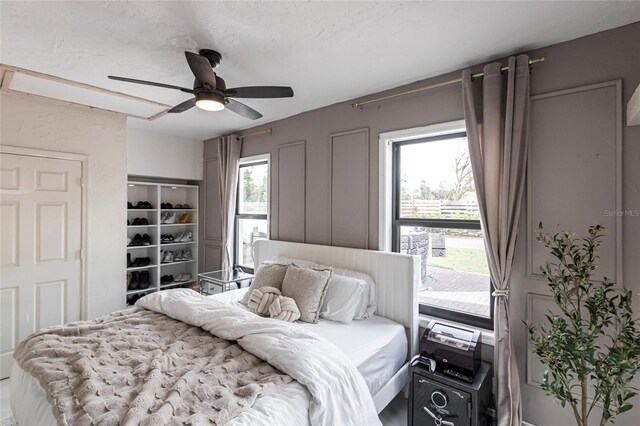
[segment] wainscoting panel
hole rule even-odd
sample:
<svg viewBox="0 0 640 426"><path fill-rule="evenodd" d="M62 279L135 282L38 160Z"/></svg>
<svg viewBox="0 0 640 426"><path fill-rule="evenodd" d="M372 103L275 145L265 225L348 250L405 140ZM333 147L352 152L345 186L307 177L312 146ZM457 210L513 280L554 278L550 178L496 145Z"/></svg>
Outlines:
<svg viewBox="0 0 640 426"><path fill-rule="evenodd" d="M541 221L546 231L552 233L568 230L584 235L591 224L597 222L607 227L609 232L601 244L598 276L604 276L622 284L622 121L621 80L602 83L534 96L531 103L531 122L538 125L532 126L528 170L528 233L527 274L533 278L542 278L539 267L547 260L552 260L543 245L535 239L535 230Z"/></svg>
<svg viewBox="0 0 640 426"><path fill-rule="evenodd" d="M277 192L277 239L282 241L305 242L306 210L306 141L302 141L278 146L277 153Z"/></svg>
<svg viewBox="0 0 640 426"><path fill-rule="evenodd" d="M203 271L215 271L221 269L221 246L208 244L205 243L203 253Z"/></svg>
<svg viewBox="0 0 640 426"><path fill-rule="evenodd" d="M331 210L330 214L331 228L331 245L358 248L368 248L369 210L369 128L334 134L330 138Z"/></svg>

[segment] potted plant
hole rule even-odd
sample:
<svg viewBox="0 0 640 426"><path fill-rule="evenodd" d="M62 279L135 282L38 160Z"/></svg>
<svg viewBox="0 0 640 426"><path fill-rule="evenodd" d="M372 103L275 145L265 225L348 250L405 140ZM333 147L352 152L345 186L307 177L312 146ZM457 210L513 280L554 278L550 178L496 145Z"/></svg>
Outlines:
<svg viewBox="0 0 640 426"><path fill-rule="evenodd" d="M619 289L608 279L597 280L592 277L599 257L598 250L606 229L600 225L590 226L587 237L577 238L573 233L565 232L552 235L543 233L542 222L536 232L538 241L542 242L554 258L554 262L547 262L541 267L542 273L547 279L551 294L559 310L558 315L550 312L546 315L547 323L536 326L526 322L533 350L547 368L544 374L542 388L563 406L569 405L572 409L578 426L587 426L589 417L595 406L601 409L600 425L604 425L618 415L632 408L631 399L636 393L629 383L640 368L640 330L632 311L632 291L625 289Z"/></svg>

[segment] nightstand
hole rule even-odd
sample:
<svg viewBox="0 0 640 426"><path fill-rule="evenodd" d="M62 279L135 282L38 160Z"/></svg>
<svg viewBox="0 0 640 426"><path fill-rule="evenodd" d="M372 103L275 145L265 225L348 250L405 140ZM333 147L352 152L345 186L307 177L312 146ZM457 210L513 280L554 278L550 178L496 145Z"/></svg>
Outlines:
<svg viewBox="0 0 640 426"><path fill-rule="evenodd" d="M411 363L410 372L410 389L408 417L408 425L459 426L487 426L491 424L491 417L487 412L492 393L491 364L483 361L472 383L456 379L437 371L432 371L416 357Z"/></svg>
<svg viewBox="0 0 640 426"><path fill-rule="evenodd" d="M237 270L231 269L223 270L209 272L198 274L198 282L200 293L207 295L212 295L235 289L241 288L241 282L253 279L254 275Z"/></svg>

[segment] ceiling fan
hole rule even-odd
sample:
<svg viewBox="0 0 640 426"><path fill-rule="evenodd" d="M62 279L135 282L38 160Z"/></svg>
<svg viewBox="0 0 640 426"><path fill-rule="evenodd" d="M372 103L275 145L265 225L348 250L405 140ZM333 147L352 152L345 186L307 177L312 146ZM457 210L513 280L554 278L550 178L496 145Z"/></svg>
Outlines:
<svg viewBox="0 0 640 426"><path fill-rule="evenodd" d="M261 118L263 114L232 98L276 98L293 97L294 93L291 87L283 86L257 86L239 87L227 89L224 79L218 76L213 70L220 63L222 56L216 51L208 49L203 49L197 54L186 50L185 54L188 65L195 77L193 89L149 81L113 76L109 75L108 79L172 89L195 95L196 96L170 109L167 113L180 113L188 110L195 106L208 111L220 111L226 108L244 117L254 120Z"/></svg>

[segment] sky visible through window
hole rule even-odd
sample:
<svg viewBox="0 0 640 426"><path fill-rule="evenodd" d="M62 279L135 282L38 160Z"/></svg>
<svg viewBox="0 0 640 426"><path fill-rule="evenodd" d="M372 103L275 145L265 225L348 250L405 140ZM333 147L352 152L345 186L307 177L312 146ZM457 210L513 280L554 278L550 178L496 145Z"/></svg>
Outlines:
<svg viewBox="0 0 640 426"><path fill-rule="evenodd" d="M453 184L456 179L455 166L456 157L468 156L468 147L466 138L458 138L403 146L402 150L401 165L402 177L406 184L407 189L412 190L419 189L422 180L424 180L427 186L434 189L443 186L447 187Z"/></svg>

